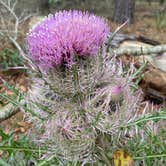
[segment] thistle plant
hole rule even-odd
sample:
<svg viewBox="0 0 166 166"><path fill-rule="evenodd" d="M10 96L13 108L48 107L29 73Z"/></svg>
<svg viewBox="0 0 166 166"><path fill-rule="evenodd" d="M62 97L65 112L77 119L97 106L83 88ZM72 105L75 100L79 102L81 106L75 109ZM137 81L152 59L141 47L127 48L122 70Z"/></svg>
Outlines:
<svg viewBox="0 0 166 166"><path fill-rule="evenodd" d="M97 151L102 134L107 135L106 138L114 134L121 134L121 126L127 124L132 121L138 116L138 108L140 100L140 91L133 91L132 84L133 67L127 72L124 71L123 66L115 57L106 52L106 44L109 33L109 27L105 20L87 12L75 11L60 11L54 15L50 15L32 29L27 36L26 40L27 44L27 49L29 57L39 69L32 77L32 82L30 90L26 97L26 101L29 109L33 110L35 116L27 113L28 120L32 121L34 126L38 132L36 135L30 130L30 136L35 143L41 146L48 145L48 153L42 157L55 154L60 157L67 160L77 161L92 162L100 158ZM99 148L105 148L103 146Z"/></svg>

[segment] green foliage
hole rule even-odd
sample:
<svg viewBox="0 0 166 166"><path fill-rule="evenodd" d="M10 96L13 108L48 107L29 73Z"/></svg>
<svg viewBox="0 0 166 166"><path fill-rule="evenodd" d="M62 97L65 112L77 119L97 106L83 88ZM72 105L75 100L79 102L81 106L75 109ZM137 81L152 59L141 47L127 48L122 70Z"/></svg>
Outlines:
<svg viewBox="0 0 166 166"><path fill-rule="evenodd" d="M138 165L139 165L141 161L143 162L145 166L157 165L157 163L162 163L162 165L166 165L166 145L164 141L164 140L166 137L166 133L162 130L161 129L157 135L156 135L149 129L147 128L144 134L144 138L141 137L141 135L138 135L129 141L125 147L126 149L132 153L134 157L132 158L135 160L135 164Z"/></svg>
<svg viewBox="0 0 166 166"><path fill-rule="evenodd" d="M60 2L62 0L48 0L48 2L50 5L55 4Z"/></svg>
<svg viewBox="0 0 166 166"><path fill-rule="evenodd" d="M1 129L0 131L1 139L2 139L0 143L0 151L4 153L1 155L0 164L4 165L5 166L16 166L14 165L21 166L26 166L28 162L36 163L35 157L40 156L38 155L40 151L41 150L37 149L35 154L34 151L35 146L33 146L33 152L32 149L32 144L29 143L29 141L26 136L20 136L18 141L15 141L14 138L14 133L12 132L8 133L10 134L5 134Z"/></svg>
<svg viewBox="0 0 166 166"><path fill-rule="evenodd" d="M158 11L156 14L156 27L157 29L161 29L166 27L166 13L163 11Z"/></svg>
<svg viewBox="0 0 166 166"><path fill-rule="evenodd" d="M162 109L157 113L152 113L147 116L143 116L140 118L136 120L127 126L122 126L122 132L126 130L127 129L129 133L134 127L137 132L137 134L129 139L128 140L125 144L124 144L126 136L119 138L118 135L113 135L110 142L111 142L110 147L111 147L107 154L108 159L111 160L113 152L117 150L118 148L128 152L131 154L134 161L134 166L141 166L139 165L149 166L156 165L160 163L160 165L166 165L166 145L165 143L166 133L162 127L160 125L157 129L157 133L154 132L153 127L148 126L148 122L149 123L153 122L155 127L156 127L157 123L158 123L165 120L166 118L166 108L163 109Z"/></svg>
<svg viewBox="0 0 166 166"><path fill-rule="evenodd" d="M0 69L4 69L3 70L8 68L9 67L15 67L23 65L23 59L19 55L18 51L8 48L6 48L1 51L0 52Z"/></svg>
<svg viewBox="0 0 166 166"><path fill-rule="evenodd" d="M20 136L18 140L16 141L14 141L14 133L12 132L8 133L10 134L5 134L0 128L0 134L2 141L1 139L0 146L0 152L3 152L0 159L0 165L7 166L21 166L34 165L39 166L60 165L77 166L81 166L81 164L73 162L70 162L57 158L56 155L53 155L43 160L39 160L39 158L43 156L41 155L47 151L47 149L41 149L30 143L27 136Z"/></svg>

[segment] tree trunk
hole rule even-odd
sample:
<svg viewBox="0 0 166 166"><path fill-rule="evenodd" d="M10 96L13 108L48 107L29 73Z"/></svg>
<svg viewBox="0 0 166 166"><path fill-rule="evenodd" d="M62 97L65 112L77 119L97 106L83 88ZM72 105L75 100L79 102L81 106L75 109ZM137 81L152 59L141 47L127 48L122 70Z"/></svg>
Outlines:
<svg viewBox="0 0 166 166"><path fill-rule="evenodd" d="M114 0L115 7L114 8L114 12L113 21L121 24L125 22L126 20L130 20L129 21L130 24L134 22L134 18L135 4L135 0Z"/></svg>

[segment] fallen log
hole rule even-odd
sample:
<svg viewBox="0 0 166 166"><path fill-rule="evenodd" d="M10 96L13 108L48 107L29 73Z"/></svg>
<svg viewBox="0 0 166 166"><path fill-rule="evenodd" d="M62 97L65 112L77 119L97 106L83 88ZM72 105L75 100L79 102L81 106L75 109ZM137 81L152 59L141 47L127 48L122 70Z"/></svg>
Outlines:
<svg viewBox="0 0 166 166"><path fill-rule="evenodd" d="M116 56L126 55L137 56L145 55L158 54L165 52L166 52L166 45L156 45L158 46L153 46L145 48L146 47L139 46L141 47L137 47L133 48L135 47L121 48L115 49L115 51L114 51Z"/></svg>

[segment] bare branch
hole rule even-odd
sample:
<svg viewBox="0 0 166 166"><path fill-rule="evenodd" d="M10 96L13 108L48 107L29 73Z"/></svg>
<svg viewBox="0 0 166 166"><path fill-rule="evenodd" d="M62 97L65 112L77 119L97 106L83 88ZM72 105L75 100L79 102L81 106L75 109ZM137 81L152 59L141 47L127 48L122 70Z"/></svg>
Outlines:
<svg viewBox="0 0 166 166"><path fill-rule="evenodd" d="M37 69L36 68L35 66L29 58L28 59L25 53L22 49L20 45L16 42L16 40L11 37L9 37L9 38L18 50L23 58L27 61L33 70Z"/></svg>
<svg viewBox="0 0 166 166"><path fill-rule="evenodd" d="M28 70L29 68L25 66L19 66L15 67L9 67L6 69L7 68L3 69L5 68L1 69L0 70L0 71L4 71L13 70Z"/></svg>
<svg viewBox="0 0 166 166"><path fill-rule="evenodd" d="M8 104L4 106L1 108L0 109L0 122L1 122L9 118L19 112L19 109L15 107L12 103L8 103Z"/></svg>
<svg viewBox="0 0 166 166"><path fill-rule="evenodd" d="M27 15L23 15L19 17L19 23L25 22L27 20L35 15L36 14L31 14Z"/></svg>
<svg viewBox="0 0 166 166"><path fill-rule="evenodd" d="M25 53L23 49L19 44L17 41L19 29L20 24L27 20L29 18L33 16L35 14L32 14L26 15L25 10L18 18L14 10L17 3L17 0L14 1L10 0L0 0L0 5L3 7L0 7L0 23L2 26L2 28L0 30L0 35L4 37L7 37L10 41L16 47L20 54L25 60L29 62L29 63L33 70L35 67L31 61L27 58ZM5 20L6 15L7 15L9 19Z"/></svg>
<svg viewBox="0 0 166 166"><path fill-rule="evenodd" d="M15 21L14 25L14 29L15 33L13 37L16 41L18 34L17 36L18 32L19 20L14 11L14 8L17 2L18 1L15 1L12 6L11 1L10 2L9 0L7 5L3 0L0 0L0 4L5 8L14 19L15 20L14 23ZM1 17L3 17L2 15Z"/></svg>
<svg viewBox="0 0 166 166"><path fill-rule="evenodd" d="M13 12L17 3L17 0L14 1L16 2L14 2L12 7L11 9Z"/></svg>

